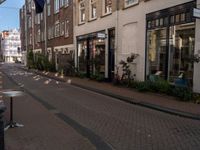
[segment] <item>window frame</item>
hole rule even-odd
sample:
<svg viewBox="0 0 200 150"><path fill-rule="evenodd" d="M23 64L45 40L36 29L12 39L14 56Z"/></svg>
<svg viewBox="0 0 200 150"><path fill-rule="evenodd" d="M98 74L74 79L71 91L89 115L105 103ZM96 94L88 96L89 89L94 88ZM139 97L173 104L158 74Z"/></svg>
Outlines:
<svg viewBox="0 0 200 150"><path fill-rule="evenodd" d="M139 4L139 0L133 0L135 1L131 3L132 0L128 0L124 0L124 8L126 8ZM128 2L129 4L126 3ZM130 1L130 4L129 2Z"/></svg>
<svg viewBox="0 0 200 150"><path fill-rule="evenodd" d="M97 0L89 0L89 18L90 20L93 20L97 18ZM96 5L96 13L95 16L93 16L93 13L95 13L93 12L93 8L92 5ZM92 16L93 16L93 17Z"/></svg>
<svg viewBox="0 0 200 150"><path fill-rule="evenodd" d="M55 25L54 32L55 30L55 37L59 37L60 35L60 22L56 22Z"/></svg>
<svg viewBox="0 0 200 150"><path fill-rule="evenodd" d="M65 21L62 21L60 24L60 36L64 36L65 32Z"/></svg>
<svg viewBox="0 0 200 150"><path fill-rule="evenodd" d="M80 0L79 5L79 24L85 23L86 19L86 11L85 4L85 0ZM82 10L84 10L84 15L85 15L83 19L82 16ZM81 6L83 3L84 7Z"/></svg>
<svg viewBox="0 0 200 150"><path fill-rule="evenodd" d="M59 13L60 5L60 0L54 0L54 14Z"/></svg>
<svg viewBox="0 0 200 150"><path fill-rule="evenodd" d="M112 12L112 0L103 0L102 9L102 14L105 15L113 13ZM111 1L111 10L107 12L105 11L107 10L106 7L107 9L106 5L106 1ZM109 5L108 4L108 6L109 6Z"/></svg>
<svg viewBox="0 0 200 150"><path fill-rule="evenodd" d="M69 20L67 18L65 21L65 36L64 34L65 38L69 37Z"/></svg>
<svg viewBox="0 0 200 150"><path fill-rule="evenodd" d="M64 0L64 7L68 7L69 5L69 0Z"/></svg>

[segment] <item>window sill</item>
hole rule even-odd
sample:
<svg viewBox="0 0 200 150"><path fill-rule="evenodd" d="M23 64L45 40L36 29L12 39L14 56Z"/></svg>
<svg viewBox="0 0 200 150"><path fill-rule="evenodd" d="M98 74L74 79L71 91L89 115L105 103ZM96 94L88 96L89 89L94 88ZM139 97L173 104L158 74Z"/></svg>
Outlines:
<svg viewBox="0 0 200 150"><path fill-rule="evenodd" d="M69 7L69 4L64 5L64 9L65 8Z"/></svg>
<svg viewBox="0 0 200 150"><path fill-rule="evenodd" d="M82 25L85 24L85 22L81 22L77 25L80 26Z"/></svg>
<svg viewBox="0 0 200 150"><path fill-rule="evenodd" d="M69 38L69 34L68 36L64 36L64 38Z"/></svg>
<svg viewBox="0 0 200 150"><path fill-rule="evenodd" d="M112 12L108 13L102 14L101 18L103 18L112 14Z"/></svg>
<svg viewBox="0 0 200 150"><path fill-rule="evenodd" d="M97 16L96 18L92 18L89 20L87 21L90 22L97 20Z"/></svg>
<svg viewBox="0 0 200 150"><path fill-rule="evenodd" d="M58 14L59 12L60 11L56 11L55 13L54 11L54 14Z"/></svg>

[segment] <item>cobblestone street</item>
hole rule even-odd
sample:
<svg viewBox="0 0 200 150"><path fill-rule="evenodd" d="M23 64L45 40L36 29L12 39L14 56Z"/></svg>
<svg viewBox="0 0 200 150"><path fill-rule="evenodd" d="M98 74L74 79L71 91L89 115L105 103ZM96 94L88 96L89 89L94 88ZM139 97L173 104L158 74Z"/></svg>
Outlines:
<svg viewBox="0 0 200 150"><path fill-rule="evenodd" d="M60 138L64 140L68 139L62 135L68 136L72 134L82 139L83 145L86 145L90 147L89 149L95 148L101 150L105 149L128 150L142 150L140 149L149 150L178 150L176 149L185 150L198 150L200 147L200 127L199 129L200 122L193 120L180 117L153 110L121 102L113 98L99 94L86 90L64 83L58 83L57 81L51 80L41 76L37 76L38 80L36 80L36 74L29 74L21 70L18 70L11 67L4 71L13 82L24 85L23 87L27 94L33 98L28 98L31 103L35 103L32 107L35 109L30 109L24 106L28 106L30 107L27 100L19 101L15 101L18 110L17 112L16 119L22 121L27 119L30 124L32 120L38 123L42 121L41 132L47 128L51 127L52 124L57 124L59 129L68 128L73 128L73 130L69 130L66 135L59 132L56 139ZM18 130L17 134L9 134L10 131L6 132L8 143L19 136L22 136L24 141L29 139L36 127L32 126L31 128L26 128L26 132L23 132L24 129L13 129ZM37 115L33 120L29 118L30 113L37 112L36 110L44 105L44 109L39 111L47 113L45 115ZM54 118L51 122L45 121L49 115ZM23 133L30 133L29 136L23 137ZM36 138L34 142L40 142ZM6 80L5 86L9 85ZM79 147L73 149L84 149ZM45 84L48 79L49 83ZM20 143L13 142L16 144L22 144ZM50 130L55 132L55 129ZM53 142L58 142L57 139ZM49 132L50 135L54 133ZM46 125L45 122L49 122Z"/></svg>

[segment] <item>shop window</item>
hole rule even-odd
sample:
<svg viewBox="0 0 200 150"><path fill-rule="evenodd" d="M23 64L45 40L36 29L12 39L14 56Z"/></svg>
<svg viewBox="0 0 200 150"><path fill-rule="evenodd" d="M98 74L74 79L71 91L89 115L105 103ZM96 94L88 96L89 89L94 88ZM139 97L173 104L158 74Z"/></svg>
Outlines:
<svg viewBox="0 0 200 150"><path fill-rule="evenodd" d="M185 20L185 16L186 18L185 13L182 13L181 16L181 22L184 22Z"/></svg>
<svg viewBox="0 0 200 150"><path fill-rule="evenodd" d="M165 73L166 51L166 30L167 32L166 28L160 28L162 29L152 30L148 31L148 65L148 74L157 74L155 73L160 72L162 77L164 78Z"/></svg>
<svg viewBox="0 0 200 150"><path fill-rule="evenodd" d="M92 51L90 51L94 54L92 54L93 58L91 59L93 59L92 72L91 70L92 74L103 74L104 76L105 70L105 40L103 39L96 39L92 41Z"/></svg>
<svg viewBox="0 0 200 150"><path fill-rule="evenodd" d="M168 17L165 17L164 20L164 26L167 26L169 24L169 20Z"/></svg>
<svg viewBox="0 0 200 150"><path fill-rule="evenodd" d="M159 25L159 19L156 19L156 27L160 26Z"/></svg>
<svg viewBox="0 0 200 150"><path fill-rule="evenodd" d="M169 79L170 81L174 81L181 73L184 73L186 78L192 83L193 71L193 64L189 61L192 56L194 53L194 49L195 43L194 45L195 39L195 25L193 24L184 24L180 25L170 26L170 37L168 38L172 39L173 42L170 42L170 44L169 49L170 47L169 54L170 58L169 65L170 70L169 71Z"/></svg>
<svg viewBox="0 0 200 150"><path fill-rule="evenodd" d="M170 23L172 24L176 23L174 21L174 16L171 16L170 19Z"/></svg>
<svg viewBox="0 0 200 150"><path fill-rule="evenodd" d="M84 23L85 21L85 0L80 0L79 5L79 23Z"/></svg>
<svg viewBox="0 0 200 150"><path fill-rule="evenodd" d="M154 19L151 23L151 27L154 28L155 26L155 21Z"/></svg>
<svg viewBox="0 0 200 150"><path fill-rule="evenodd" d="M85 41L79 41L78 44L78 67L80 72L82 72L86 73L86 69L87 59L87 42Z"/></svg>
<svg viewBox="0 0 200 150"><path fill-rule="evenodd" d="M190 85L192 85L193 77L193 63L190 62L191 58L194 53L195 41L195 24L191 14L193 13L189 9L185 9L184 13L182 8L179 14L174 15L174 11L179 12L177 7L171 8L162 12L162 10L159 12L160 16L157 16L158 12L147 15L147 57L146 72L147 77L153 74L159 74L161 78L166 79L173 83L181 74L184 74L186 79L189 81ZM195 6L195 2L183 4L181 8L187 7L186 8ZM158 18L163 18L163 27L161 21L160 22L159 27L157 22ZM163 12L163 17L162 15Z"/></svg>
<svg viewBox="0 0 200 150"><path fill-rule="evenodd" d="M180 15L179 14L175 16L175 23L179 23L180 21Z"/></svg>
<svg viewBox="0 0 200 150"><path fill-rule="evenodd" d="M96 4L97 4L96 0L90 0L90 19L95 19L97 16L97 8Z"/></svg>
<svg viewBox="0 0 200 150"><path fill-rule="evenodd" d="M148 29L152 28L151 27L151 21L148 21L147 25L148 23Z"/></svg>
<svg viewBox="0 0 200 150"><path fill-rule="evenodd" d="M160 18L160 26L163 26L163 18Z"/></svg>
<svg viewBox="0 0 200 150"><path fill-rule="evenodd" d="M186 13L186 22L190 22L191 20L191 15L188 11L188 13Z"/></svg>

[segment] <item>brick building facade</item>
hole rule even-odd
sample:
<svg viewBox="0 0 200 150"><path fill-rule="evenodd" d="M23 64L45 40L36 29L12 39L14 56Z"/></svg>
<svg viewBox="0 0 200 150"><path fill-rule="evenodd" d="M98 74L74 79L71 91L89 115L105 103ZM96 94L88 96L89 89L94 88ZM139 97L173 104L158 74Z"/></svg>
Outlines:
<svg viewBox="0 0 200 150"><path fill-rule="evenodd" d="M22 41L23 49L27 52L31 50L35 53L41 53L47 56L51 62L55 63L56 69L58 70L62 67L64 67L62 63L62 59L72 59L74 51L73 38L73 9L72 0L47 0L44 9L43 13L37 14L35 12L34 0L26 0L25 4L20 11L20 25L23 30L22 33Z"/></svg>

